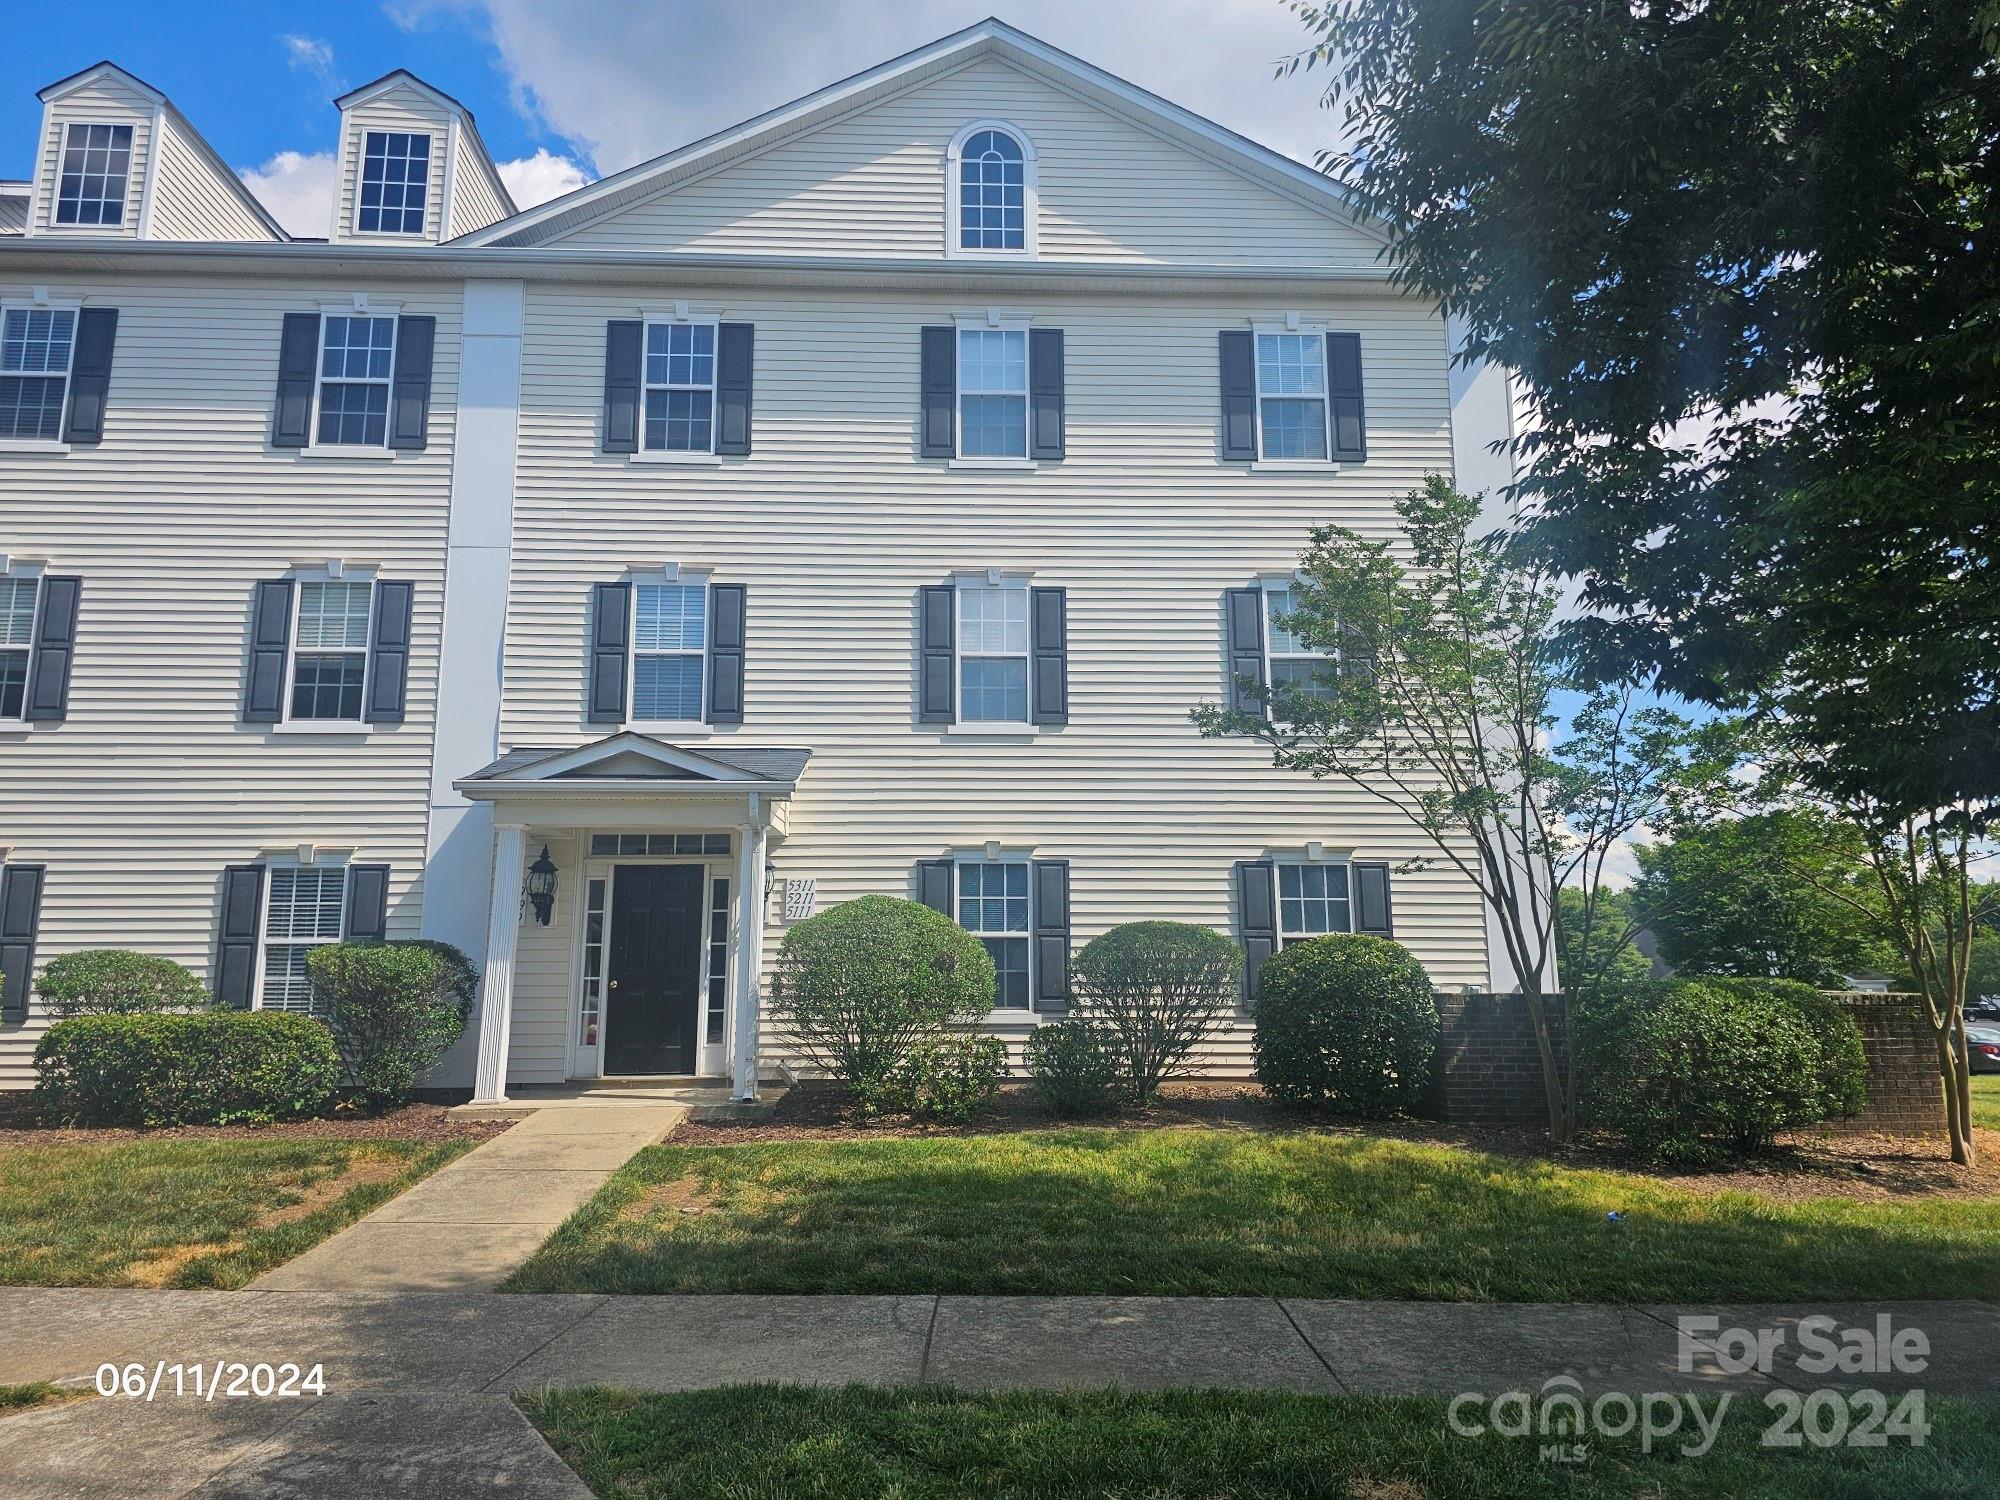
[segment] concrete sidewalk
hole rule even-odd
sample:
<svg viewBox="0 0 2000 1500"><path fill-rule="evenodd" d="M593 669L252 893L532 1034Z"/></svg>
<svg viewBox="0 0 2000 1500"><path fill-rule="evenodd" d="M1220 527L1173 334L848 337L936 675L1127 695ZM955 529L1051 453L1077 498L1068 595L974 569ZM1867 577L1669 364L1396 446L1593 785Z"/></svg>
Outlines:
<svg viewBox="0 0 2000 1500"><path fill-rule="evenodd" d="M15 1496L414 1494L442 1500L463 1494L581 1495L583 1490L510 1405L509 1393L550 1385L610 1384L650 1390L692 1389L740 1382L938 1384L967 1388L1203 1387L1444 1395L1538 1389L1553 1376L1570 1375L1589 1393L1734 1389L1756 1398L1780 1385L2000 1396L2000 1306L1979 1302L1674 1307L1670 1306L1383 1303L1308 1299L1180 1298L386 1295L0 1289L0 1383L42 1378L88 1380L101 1363L139 1363L148 1382L159 1363L263 1362L323 1366L327 1395L311 1398L105 1397L6 1419L0 1450L0 1493ZM1927 1335L1931 1356L1920 1374L1818 1375L1797 1370L1799 1319L1816 1313L1870 1331L1881 1314ZM1724 1328L1781 1328L1787 1335L1772 1373L1726 1374L1706 1348L1683 1370L1676 1318L1685 1311L1717 1317Z"/></svg>
<svg viewBox="0 0 2000 1500"><path fill-rule="evenodd" d="M472 1150L356 1223L252 1283L255 1291L396 1292L464 1292L490 1290L530 1257L541 1242L639 1150L664 1138L689 1115L687 1104L617 1097L575 1102L564 1108L537 1108L509 1130Z"/></svg>

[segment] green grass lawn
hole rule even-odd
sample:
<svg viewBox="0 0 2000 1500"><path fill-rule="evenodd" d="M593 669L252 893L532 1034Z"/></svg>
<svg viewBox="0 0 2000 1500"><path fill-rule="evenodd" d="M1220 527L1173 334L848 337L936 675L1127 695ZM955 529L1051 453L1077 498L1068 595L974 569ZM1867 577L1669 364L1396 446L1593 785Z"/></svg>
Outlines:
<svg viewBox="0 0 2000 1500"><path fill-rule="evenodd" d="M2000 1472L2000 1407L1932 1400L1926 1445L1777 1451L1757 1444L1771 1414L1751 1397L1735 1397L1714 1447L1696 1458L1680 1455L1676 1437L1644 1454L1637 1436L1595 1441L1582 1465L1539 1462L1536 1438L1460 1437L1446 1430L1444 1400L1192 1392L970 1395L938 1390L739 1388L646 1397L601 1390L545 1392L521 1399L522 1408L598 1495L623 1499L810 1495L820 1500L943 1500L947 1497L1143 1497L1147 1500L1220 1500L1224 1497L1354 1496L1358 1500L1450 1500L1454 1497L1702 1497L1754 1495L1772 1500L1842 1500L1846 1497L1988 1497Z"/></svg>
<svg viewBox="0 0 2000 1500"><path fill-rule="evenodd" d="M1970 1082L1972 1101L1972 1117L1975 1127L2000 1131L2000 1073L1974 1076Z"/></svg>
<svg viewBox="0 0 2000 1500"><path fill-rule="evenodd" d="M318 1243L458 1155L474 1142L224 1138L166 1138L98 1144L68 1143L0 1147L0 1285L236 1287Z"/></svg>
<svg viewBox="0 0 2000 1500"><path fill-rule="evenodd" d="M620 1171L506 1285L518 1291L879 1293L1232 1294L1502 1301L1992 1297L2000 1294L2000 1199L1819 1200L1785 1205L1741 1194L1696 1194L1639 1176L1348 1134L1081 1129L1020 1134L647 1149Z"/></svg>

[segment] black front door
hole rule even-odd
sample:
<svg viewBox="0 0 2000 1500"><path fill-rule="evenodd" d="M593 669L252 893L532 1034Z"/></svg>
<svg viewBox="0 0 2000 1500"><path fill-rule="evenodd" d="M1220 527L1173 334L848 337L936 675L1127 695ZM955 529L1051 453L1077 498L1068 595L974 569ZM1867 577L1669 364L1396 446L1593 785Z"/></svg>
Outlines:
<svg viewBox="0 0 2000 1500"><path fill-rule="evenodd" d="M700 941L703 903L703 867L696 866L618 865L614 874L606 1011L607 1048L603 1070L607 1075L692 1074L697 1070Z"/></svg>

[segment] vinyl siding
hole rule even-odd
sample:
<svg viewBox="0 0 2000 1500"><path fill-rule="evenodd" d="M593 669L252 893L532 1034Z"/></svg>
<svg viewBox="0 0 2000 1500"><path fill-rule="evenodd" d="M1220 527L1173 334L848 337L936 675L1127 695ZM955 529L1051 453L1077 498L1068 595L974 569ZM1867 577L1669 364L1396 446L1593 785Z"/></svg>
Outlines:
<svg viewBox="0 0 2000 1500"><path fill-rule="evenodd" d="M633 314L637 296L546 284L529 288L501 743L575 745L605 732L583 719L589 585L666 561L713 568L715 581L748 584L746 723L683 736L686 745L796 745L815 751L773 854L779 877L814 877L819 908L872 891L911 895L914 862L993 840L1071 862L1074 943L1127 920L1168 917L1235 932L1233 862L1307 843L1398 862L1434 852L1417 831L1368 795L1277 770L1254 744L1200 740L1187 710L1225 692L1223 591L1294 564L1313 523L1338 521L1369 537L1396 537L1395 498L1452 463L1443 326L1428 311L1388 297L1302 303L1299 312L1362 335L1371 459L1335 475L1251 474L1217 462L1217 331L1285 310L1236 300L1051 299L1024 310L1066 333L1068 458L1031 473L957 470L915 458L919 326L950 319L952 306L923 300L752 291L694 305L757 326L754 456L711 469L648 465L597 453L605 320ZM1029 737L973 739L914 722L917 589L992 564L1068 589L1070 724ZM1394 876L1395 929L1443 986L1486 982L1485 930L1476 893L1452 872L1434 869ZM515 993L517 1048L568 1006L568 968L524 967ZM1207 1059L1220 1072L1248 1070L1249 1028L1233 1024ZM774 900L766 963L784 935Z"/></svg>
<svg viewBox="0 0 2000 1500"><path fill-rule="evenodd" d="M577 247L783 254L936 258L946 248L946 149L960 128L977 119L1004 119L1025 131L1038 153L1040 259L1313 267L1372 265L1380 244L1339 217L1246 178L1005 63L985 58L818 130L716 170L556 241Z"/></svg>
<svg viewBox="0 0 2000 1500"><path fill-rule="evenodd" d="M461 129L457 134L457 159L449 223L448 238L472 233L507 216L507 209L490 176L491 167L483 161L470 131Z"/></svg>
<svg viewBox="0 0 2000 1500"><path fill-rule="evenodd" d="M436 243L443 212L442 197L448 146L450 113L411 88L399 87L342 111L338 211L331 235L335 242L410 244L418 241L417 235L362 233L356 229L356 212L366 135L369 130L427 132L431 137L430 168L427 185L424 239Z"/></svg>
<svg viewBox="0 0 2000 1500"><path fill-rule="evenodd" d="M168 240L269 242L275 237L242 201L231 184L219 180L211 163L186 136L170 113L163 120L150 225L150 238Z"/></svg>
<svg viewBox="0 0 2000 1500"><path fill-rule="evenodd" d="M146 179L154 151L154 102L114 77L100 76L55 100L47 112L48 124L42 138L36 164L32 224L37 232L108 238L137 238ZM62 147L68 123L131 124L133 135L123 221L119 226L59 225L55 221Z"/></svg>
<svg viewBox="0 0 2000 1500"><path fill-rule="evenodd" d="M307 840L392 866L389 935L417 935L458 360L459 292L451 285L196 282L173 286L48 277L52 296L118 308L120 315L103 444L57 456L0 453L0 550L83 578L78 642L66 723L0 728L0 839L14 860L48 865L36 961L86 947L123 946L166 955L209 974L222 868ZM380 576L416 584L406 722L353 737L298 736L237 723L253 583L332 557L378 564ZM439 319L428 449L385 461L320 461L267 447L282 315L362 290ZM0 1088L29 1084L33 1044L47 1020L37 1003L26 1026L0 1028ZM0 281L0 295L22 295L28 287Z"/></svg>

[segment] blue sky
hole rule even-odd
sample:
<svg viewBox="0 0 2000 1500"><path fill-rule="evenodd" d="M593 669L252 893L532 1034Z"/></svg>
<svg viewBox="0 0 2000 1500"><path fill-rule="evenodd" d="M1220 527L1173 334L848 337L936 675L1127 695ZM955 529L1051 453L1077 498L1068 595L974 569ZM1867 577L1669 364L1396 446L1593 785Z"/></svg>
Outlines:
<svg viewBox="0 0 2000 1500"><path fill-rule="evenodd" d="M1333 135L1333 119L1316 109L1317 81L1273 79L1275 65L1306 39L1281 0L1028 0L1005 6L993 0L666 0L377 0L319 5L239 3L186 4L101 0L89 6L8 5L0 54L0 178L26 176L39 120L36 89L106 57L164 91L294 232L322 234L337 119L330 98L402 65L467 104L520 202L534 202L660 153L995 13L1011 24L1305 161Z"/></svg>

